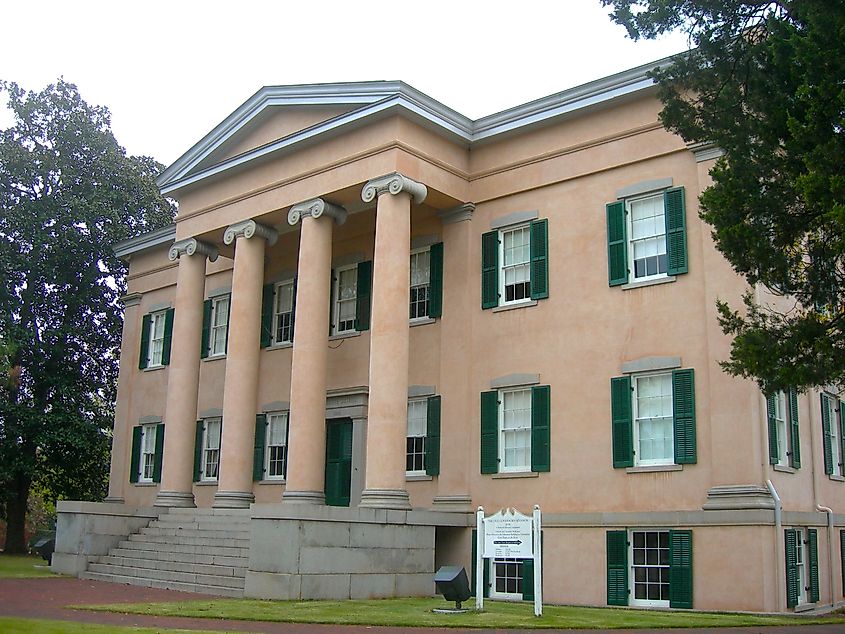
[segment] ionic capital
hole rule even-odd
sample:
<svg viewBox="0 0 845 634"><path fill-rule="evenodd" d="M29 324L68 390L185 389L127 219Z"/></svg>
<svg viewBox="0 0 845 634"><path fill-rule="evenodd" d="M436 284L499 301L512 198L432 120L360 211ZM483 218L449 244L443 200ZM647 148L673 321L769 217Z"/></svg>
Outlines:
<svg viewBox="0 0 845 634"><path fill-rule="evenodd" d="M404 191L410 194L413 202L418 204L423 202L427 195L427 187L421 183L415 181L397 172L373 179L366 183L362 191L362 200L367 203L371 202L383 193L389 193L395 195Z"/></svg>
<svg viewBox="0 0 845 634"><path fill-rule="evenodd" d="M288 223L295 226L304 216L310 216L316 219L324 215L334 219L337 224L341 225L345 222L347 215L347 211L342 207L328 202L321 198L318 198L296 204L291 207L288 214Z"/></svg>
<svg viewBox="0 0 845 634"><path fill-rule="evenodd" d="M265 239L269 245L274 245L278 237L278 232L274 229L265 225L260 224L251 219L228 226L224 234L224 243L229 246L239 237L243 237L247 239L257 236Z"/></svg>
<svg viewBox="0 0 845 634"><path fill-rule="evenodd" d="M181 240L174 243L171 247L168 254L170 261L176 261L183 255L192 256L196 254L207 257L210 261L214 262L218 256L218 249L214 245L202 242L194 238Z"/></svg>

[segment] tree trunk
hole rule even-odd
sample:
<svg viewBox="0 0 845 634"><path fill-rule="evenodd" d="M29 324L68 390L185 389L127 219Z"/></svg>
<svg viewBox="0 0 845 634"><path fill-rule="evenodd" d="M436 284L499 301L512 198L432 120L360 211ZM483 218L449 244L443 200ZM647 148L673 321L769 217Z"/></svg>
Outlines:
<svg viewBox="0 0 845 634"><path fill-rule="evenodd" d="M11 481L9 490L7 491L6 504L7 524L6 539L4 549L5 554L22 554L27 552L27 548L25 532L25 525L27 509L27 503L31 482L30 478L17 474Z"/></svg>

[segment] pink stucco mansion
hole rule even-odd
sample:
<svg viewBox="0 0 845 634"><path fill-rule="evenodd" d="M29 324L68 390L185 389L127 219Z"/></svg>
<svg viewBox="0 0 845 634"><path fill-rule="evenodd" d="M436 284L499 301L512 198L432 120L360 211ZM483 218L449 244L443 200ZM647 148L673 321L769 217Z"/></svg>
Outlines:
<svg viewBox="0 0 845 634"><path fill-rule="evenodd" d="M717 364L730 354L714 310L717 297L738 304L746 286L716 250L696 203L720 150L687 144L661 127L655 87L646 74L652 63L473 121L399 81L263 87L161 174L158 185L180 204L176 224L114 246L129 268L108 500L102 503L61 502L54 569L84 577L231 595L282 599L432 595L434 570L447 563L472 568L474 511L540 506L543 512L543 595L551 603L784 612L842 603L845 538L845 397L832 388L763 395L754 383L730 377ZM523 561L492 559L483 568L489 597L521 601L533 591Z"/></svg>

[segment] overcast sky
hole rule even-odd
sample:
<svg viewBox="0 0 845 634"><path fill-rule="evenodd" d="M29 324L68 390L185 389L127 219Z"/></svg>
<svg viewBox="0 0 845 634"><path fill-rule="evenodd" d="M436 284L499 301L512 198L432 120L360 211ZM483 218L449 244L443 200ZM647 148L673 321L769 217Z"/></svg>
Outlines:
<svg viewBox="0 0 845 634"><path fill-rule="evenodd" d="M651 42L631 42L622 28L612 23L598 0L518 1L428 0L424 2L360 0L300 0L293 2L254 0L85 1L8 0L0 4L0 79L14 81L29 90L39 90L60 76L77 85L86 101L110 108L114 135L130 154L147 154L166 164L172 163L263 85L375 80L402 80L461 113L474 119L685 50L686 38L679 34ZM0 129L11 123L4 108L0 110Z"/></svg>

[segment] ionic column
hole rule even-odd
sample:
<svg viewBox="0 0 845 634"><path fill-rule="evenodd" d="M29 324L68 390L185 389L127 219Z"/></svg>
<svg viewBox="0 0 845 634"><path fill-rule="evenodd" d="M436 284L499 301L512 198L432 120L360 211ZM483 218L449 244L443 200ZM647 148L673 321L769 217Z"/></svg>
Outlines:
<svg viewBox="0 0 845 634"><path fill-rule="evenodd" d="M344 223L347 211L320 199L316 199L292 206L288 216L288 224L295 225L301 221L296 297L297 318L295 322L294 344L292 357L287 480L283 501L289 503L324 504L325 451L326 433L325 426L327 347L329 316L332 239L333 225Z"/></svg>
<svg viewBox="0 0 845 634"><path fill-rule="evenodd" d="M155 502L155 506L180 507L195 507L192 489L192 474L199 380L201 331L202 327L206 258L214 261L219 256L216 247L191 239L175 242L169 252L169 260L178 262L177 284L174 305L174 321L164 420L166 427L161 486Z"/></svg>
<svg viewBox="0 0 845 634"><path fill-rule="evenodd" d="M366 474L360 507L410 509L409 497L405 487L405 449L406 443L409 353L409 326L408 322L411 202L421 203L427 195L426 187L398 173L393 173L366 183L361 194L365 203L377 198L376 227L372 293Z"/></svg>
<svg viewBox="0 0 845 634"><path fill-rule="evenodd" d="M277 231L248 219L228 227L224 234L224 244L236 243L235 248L223 402L223 420L218 490L214 497L214 507L246 508L254 499L252 488L252 466L259 366L261 311L265 245L276 243Z"/></svg>

